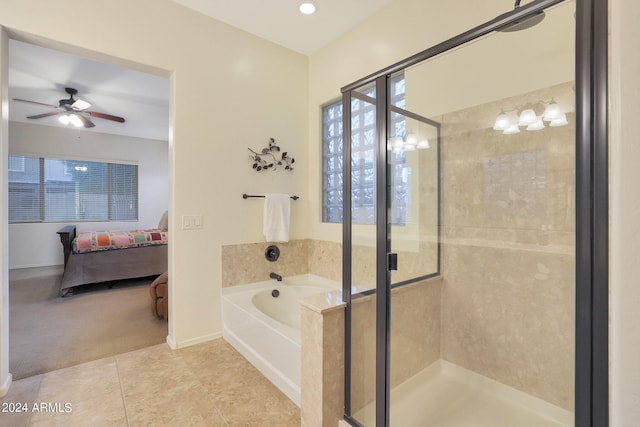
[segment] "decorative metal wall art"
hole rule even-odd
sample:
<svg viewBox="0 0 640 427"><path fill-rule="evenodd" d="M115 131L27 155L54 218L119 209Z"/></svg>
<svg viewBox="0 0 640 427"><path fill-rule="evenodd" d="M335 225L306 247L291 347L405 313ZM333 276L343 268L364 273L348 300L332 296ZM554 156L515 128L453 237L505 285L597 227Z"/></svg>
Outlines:
<svg viewBox="0 0 640 427"><path fill-rule="evenodd" d="M283 170L292 171L293 169L293 164L296 160L292 157L290 157L286 151L281 152L280 148L275 142L274 138L270 138L267 147L263 148L259 153L249 148L250 153L249 157L253 162L252 168L257 171L265 171L269 170L276 171L281 167L284 166Z"/></svg>

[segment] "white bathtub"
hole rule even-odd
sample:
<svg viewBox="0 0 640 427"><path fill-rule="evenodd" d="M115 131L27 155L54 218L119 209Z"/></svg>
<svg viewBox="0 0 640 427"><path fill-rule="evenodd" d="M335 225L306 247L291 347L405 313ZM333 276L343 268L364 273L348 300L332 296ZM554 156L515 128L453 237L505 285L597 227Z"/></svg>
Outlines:
<svg viewBox="0 0 640 427"><path fill-rule="evenodd" d="M262 282L223 288L222 295L223 337L296 404L300 406L300 373L301 369L300 328L300 300L308 296L338 289L339 283L313 275L300 275L289 277L284 277L282 283L272 279ZM274 290L278 290L278 297L271 296Z"/></svg>

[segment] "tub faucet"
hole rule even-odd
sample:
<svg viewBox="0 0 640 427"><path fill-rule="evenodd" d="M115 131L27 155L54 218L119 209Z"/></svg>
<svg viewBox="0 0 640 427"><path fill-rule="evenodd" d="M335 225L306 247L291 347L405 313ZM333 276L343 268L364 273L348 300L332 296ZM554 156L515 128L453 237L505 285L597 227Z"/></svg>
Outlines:
<svg viewBox="0 0 640 427"><path fill-rule="evenodd" d="M274 279L281 283L282 280L282 276L277 274L273 272L271 272L269 276L272 279Z"/></svg>

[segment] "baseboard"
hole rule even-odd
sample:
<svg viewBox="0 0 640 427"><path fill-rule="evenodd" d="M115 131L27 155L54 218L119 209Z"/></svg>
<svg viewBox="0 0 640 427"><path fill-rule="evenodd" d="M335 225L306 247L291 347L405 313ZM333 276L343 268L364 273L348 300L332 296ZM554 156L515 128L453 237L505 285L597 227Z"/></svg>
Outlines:
<svg viewBox="0 0 640 427"><path fill-rule="evenodd" d="M30 268L53 268L55 267L60 268L61 272L64 268L64 264L48 264L44 265L40 264L27 264L25 265L13 265L9 266L9 270L14 270Z"/></svg>
<svg viewBox="0 0 640 427"><path fill-rule="evenodd" d="M169 346L172 350L174 350L178 348L177 345L173 339L169 334L166 338L166 341Z"/></svg>
<svg viewBox="0 0 640 427"><path fill-rule="evenodd" d="M171 336L167 336L167 344L173 349L178 349L187 347L195 345L214 340L215 339L222 338L222 331L217 333L211 334L191 339L179 342L175 342Z"/></svg>
<svg viewBox="0 0 640 427"><path fill-rule="evenodd" d="M0 397L3 397L8 393L12 383L12 374L9 374L4 382L0 387Z"/></svg>

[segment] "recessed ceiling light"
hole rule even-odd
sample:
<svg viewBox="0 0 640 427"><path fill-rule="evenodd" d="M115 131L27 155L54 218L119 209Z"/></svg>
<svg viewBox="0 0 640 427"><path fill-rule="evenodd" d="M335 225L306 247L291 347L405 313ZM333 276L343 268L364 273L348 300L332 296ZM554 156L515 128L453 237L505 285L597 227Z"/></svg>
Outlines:
<svg viewBox="0 0 640 427"><path fill-rule="evenodd" d="M315 13L316 9L316 5L312 2L302 2L299 7L300 12L306 15L312 14Z"/></svg>

